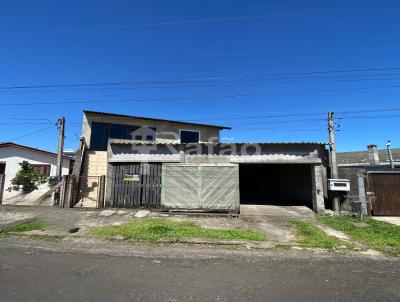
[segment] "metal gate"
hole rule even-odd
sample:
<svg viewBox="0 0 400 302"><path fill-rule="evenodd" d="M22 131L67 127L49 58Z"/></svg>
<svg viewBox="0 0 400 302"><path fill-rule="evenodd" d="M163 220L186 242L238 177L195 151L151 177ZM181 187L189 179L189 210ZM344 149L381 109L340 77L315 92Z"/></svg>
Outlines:
<svg viewBox="0 0 400 302"><path fill-rule="evenodd" d="M395 216L400 215L400 172L390 171L386 172L377 172L368 172L367 174L366 183L367 191L373 192L375 199L372 205L372 214L379 216Z"/></svg>
<svg viewBox="0 0 400 302"><path fill-rule="evenodd" d="M66 186L61 188L61 207L80 208L102 208L104 202L105 176L70 176L67 180L63 180L66 182Z"/></svg>
<svg viewBox="0 0 400 302"><path fill-rule="evenodd" d="M239 199L239 178L238 165L230 164L163 164L162 173L162 191L161 206L166 209L208 210L207 211L219 210L228 211L238 211L240 202Z"/></svg>
<svg viewBox="0 0 400 302"><path fill-rule="evenodd" d="M138 207L159 208L160 206L161 192L161 163L114 163L112 166L111 195L111 206L119 208L133 208Z"/></svg>

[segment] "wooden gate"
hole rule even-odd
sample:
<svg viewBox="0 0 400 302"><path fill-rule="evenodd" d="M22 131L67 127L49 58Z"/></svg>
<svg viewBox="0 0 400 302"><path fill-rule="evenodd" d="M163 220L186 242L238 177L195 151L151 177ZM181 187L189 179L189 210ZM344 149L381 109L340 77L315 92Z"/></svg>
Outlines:
<svg viewBox="0 0 400 302"><path fill-rule="evenodd" d="M368 172L366 180L366 191L374 193L375 199L372 205L372 214L378 216L396 216L400 215L400 172L391 171L391 172L372 172Z"/></svg>
<svg viewBox="0 0 400 302"><path fill-rule="evenodd" d="M111 196L111 206L119 208L133 208L137 207L160 208L161 191L161 163L116 163L112 165Z"/></svg>

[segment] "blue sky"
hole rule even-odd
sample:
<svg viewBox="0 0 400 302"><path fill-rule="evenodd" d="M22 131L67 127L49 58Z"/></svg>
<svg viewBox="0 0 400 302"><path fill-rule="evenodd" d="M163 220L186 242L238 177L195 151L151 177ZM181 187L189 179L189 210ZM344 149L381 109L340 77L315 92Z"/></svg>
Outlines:
<svg viewBox="0 0 400 302"><path fill-rule="evenodd" d="M374 143L383 148L387 139L391 139L395 148L400 146L399 130L400 110L400 1L145 1L1 1L0 9L0 88L0 140L20 143L49 150L56 150L57 130L52 124L63 114L66 118L66 148L76 148L81 129L82 110L86 109L171 119L188 120L232 126L234 130L224 131L222 137L226 141L327 141L326 111L335 111L338 119L337 146L339 151L365 149L367 144ZM17 86L58 85L139 81L135 84L19 89L4 89ZM391 109L394 110L363 113L347 113L353 111ZM64 104L21 105L20 104L68 102Z"/></svg>

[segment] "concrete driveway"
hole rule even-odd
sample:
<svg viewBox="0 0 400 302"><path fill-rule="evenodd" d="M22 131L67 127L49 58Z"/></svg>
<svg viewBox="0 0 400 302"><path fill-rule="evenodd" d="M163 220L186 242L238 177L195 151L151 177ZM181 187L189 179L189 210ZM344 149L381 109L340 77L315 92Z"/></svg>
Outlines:
<svg viewBox="0 0 400 302"><path fill-rule="evenodd" d="M309 208L305 206L285 206L263 205L252 205L240 205L240 212L241 216L267 216L290 217L299 217L310 218L314 216L314 212Z"/></svg>
<svg viewBox="0 0 400 302"><path fill-rule="evenodd" d="M398 216L372 216L373 219L389 223L400 226L400 217Z"/></svg>

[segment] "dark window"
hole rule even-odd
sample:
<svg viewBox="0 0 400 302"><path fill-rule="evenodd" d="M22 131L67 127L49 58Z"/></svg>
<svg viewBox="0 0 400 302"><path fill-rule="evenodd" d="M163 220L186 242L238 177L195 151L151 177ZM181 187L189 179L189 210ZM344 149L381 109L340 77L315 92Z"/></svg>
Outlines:
<svg viewBox="0 0 400 302"><path fill-rule="evenodd" d="M100 151L107 151L108 138L119 139L132 139L132 134L139 126L124 125L107 123L92 122L91 133L91 139L90 146L91 150Z"/></svg>
<svg viewBox="0 0 400 302"><path fill-rule="evenodd" d="M48 177L50 176L51 166L51 165L32 164L31 164L31 166L34 172L40 173Z"/></svg>
<svg viewBox="0 0 400 302"><path fill-rule="evenodd" d="M180 133L180 137L181 143L198 143L200 139L200 133L196 131L181 130Z"/></svg>
<svg viewBox="0 0 400 302"><path fill-rule="evenodd" d="M147 135L146 138L147 141L154 141L155 140L153 135Z"/></svg>
<svg viewBox="0 0 400 302"><path fill-rule="evenodd" d="M0 163L0 174L5 174L6 163Z"/></svg>
<svg viewBox="0 0 400 302"><path fill-rule="evenodd" d="M142 140L142 135L136 135L135 138L135 140Z"/></svg>

